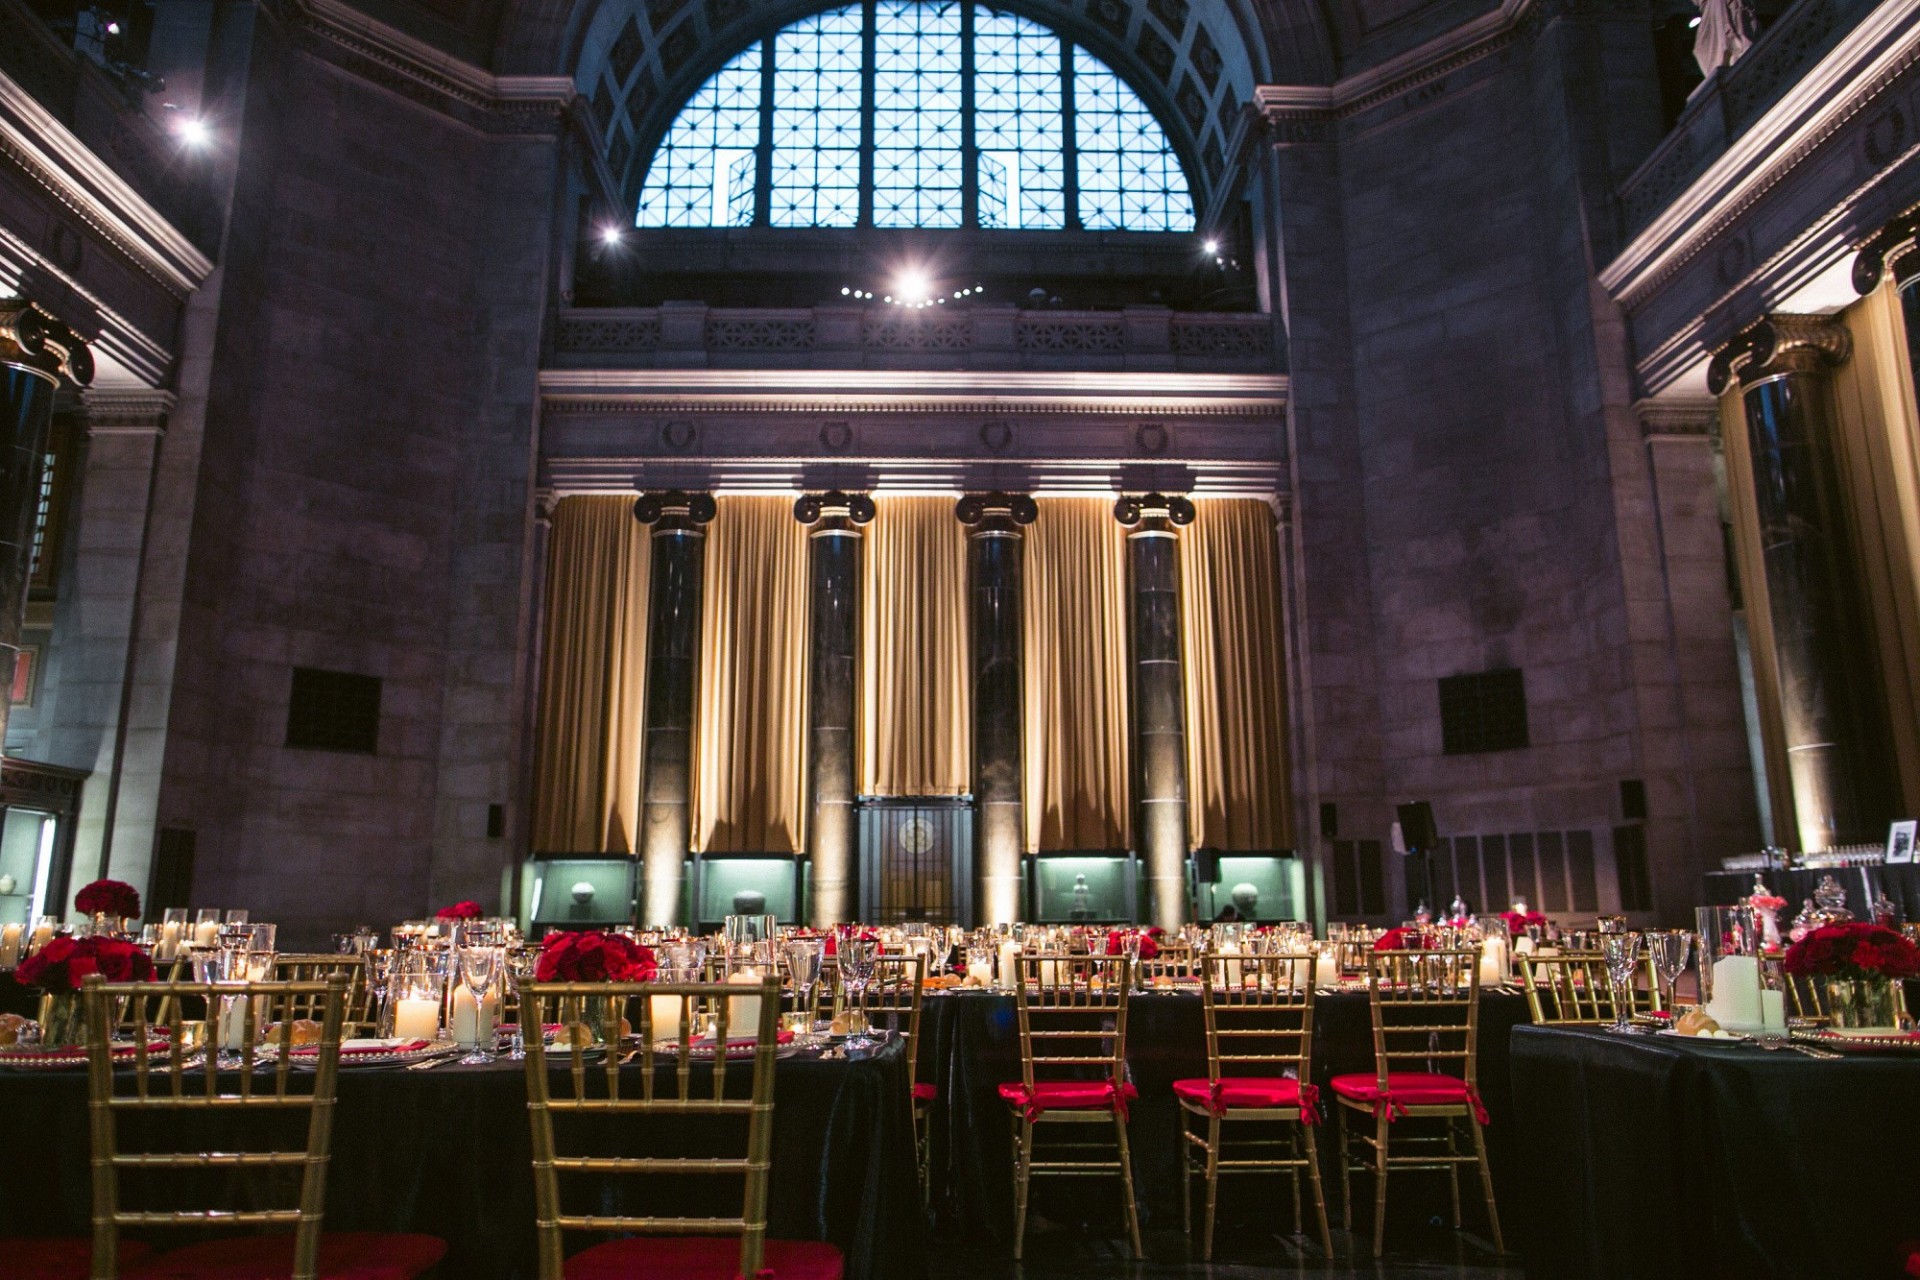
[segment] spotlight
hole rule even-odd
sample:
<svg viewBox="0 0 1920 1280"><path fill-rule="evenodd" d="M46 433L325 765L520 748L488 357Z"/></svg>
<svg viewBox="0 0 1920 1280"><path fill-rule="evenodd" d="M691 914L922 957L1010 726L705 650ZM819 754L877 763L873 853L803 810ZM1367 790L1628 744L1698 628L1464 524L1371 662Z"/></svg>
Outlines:
<svg viewBox="0 0 1920 1280"><path fill-rule="evenodd" d="M1219 242L1215 239L1209 238L1203 241L1202 247L1204 252L1209 255L1217 255L1219 248Z"/></svg>
<svg viewBox="0 0 1920 1280"><path fill-rule="evenodd" d="M850 287L842 286L839 293L843 296L849 296L851 293Z"/></svg>
<svg viewBox="0 0 1920 1280"><path fill-rule="evenodd" d="M197 117L185 116L180 119L175 126L176 134L186 146L197 149L206 147L212 141L212 132L210 126L203 120Z"/></svg>
<svg viewBox="0 0 1920 1280"><path fill-rule="evenodd" d="M600 229L599 236L603 245L609 247L615 247L621 244L623 238L621 228L610 224L604 226Z"/></svg>
<svg viewBox="0 0 1920 1280"><path fill-rule="evenodd" d="M106 34L116 36L120 34L121 29L118 21L109 21L105 27Z"/></svg>
<svg viewBox="0 0 1920 1280"><path fill-rule="evenodd" d="M1700 24L1701 20L1698 16L1689 19L1686 25L1689 30L1697 29Z"/></svg>
<svg viewBox="0 0 1920 1280"><path fill-rule="evenodd" d="M930 292L928 279L924 271L915 268L902 271L896 280L896 290L903 300L910 302L927 299Z"/></svg>

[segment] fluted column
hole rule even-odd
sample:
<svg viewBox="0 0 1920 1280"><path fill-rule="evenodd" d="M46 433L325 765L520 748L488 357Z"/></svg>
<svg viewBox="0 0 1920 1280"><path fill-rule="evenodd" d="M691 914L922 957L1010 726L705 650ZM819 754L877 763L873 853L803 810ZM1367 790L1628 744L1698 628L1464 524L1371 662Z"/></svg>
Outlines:
<svg viewBox="0 0 1920 1280"><path fill-rule="evenodd" d="M1011 923L1022 916L1021 863L1024 841L1022 790L1022 656L1023 526L1033 523L1039 511L1031 497L1023 494L969 494L956 504L956 517L969 527L968 555L973 727L972 787L975 801L975 839L976 919L983 924Z"/></svg>
<svg viewBox="0 0 1920 1280"><path fill-rule="evenodd" d="M27 301L0 298L0 668L10 680L16 665L28 591L33 536L53 404L63 376L83 388L92 381L93 363L86 344L57 320ZM0 698L0 750L4 745L10 702Z"/></svg>
<svg viewBox="0 0 1920 1280"><path fill-rule="evenodd" d="M1185 863L1189 849L1184 707L1181 654L1177 528L1192 523L1196 510L1185 497L1155 494L1120 498L1114 506L1116 520L1128 527L1133 753L1136 803L1135 843L1146 870L1149 922L1173 931L1191 917Z"/></svg>
<svg viewBox="0 0 1920 1280"><path fill-rule="evenodd" d="M876 510L870 496L837 491L800 497L793 508L796 520L810 526L809 786L810 806L808 837L811 865L811 924L823 929L858 917L858 895L855 757L856 649L860 618L862 526L872 521Z"/></svg>
<svg viewBox="0 0 1920 1280"><path fill-rule="evenodd" d="M1751 327L1715 358L1708 382L1717 395L1737 373L1742 390L1789 776L1803 850L1883 837L1891 812L1885 765L1889 749L1870 650L1862 652L1862 638L1870 635L1845 517L1843 488L1832 439L1834 427L1826 374L1851 356L1850 333L1828 317L1776 314Z"/></svg>
<svg viewBox="0 0 1920 1280"><path fill-rule="evenodd" d="M1915 210L1891 222L1868 241L1857 254L1853 268L1853 283L1858 292L1865 295L1877 288L1890 270L1895 283L1904 319L1910 372L1916 389L1920 389L1920 210Z"/></svg>
<svg viewBox="0 0 1920 1280"><path fill-rule="evenodd" d="M692 736L700 649L705 540L704 526L716 513L710 494L674 492L644 494L634 505L635 518L653 526L647 645L647 682L640 847L642 881L640 923L649 927L679 924L684 866L690 850Z"/></svg>

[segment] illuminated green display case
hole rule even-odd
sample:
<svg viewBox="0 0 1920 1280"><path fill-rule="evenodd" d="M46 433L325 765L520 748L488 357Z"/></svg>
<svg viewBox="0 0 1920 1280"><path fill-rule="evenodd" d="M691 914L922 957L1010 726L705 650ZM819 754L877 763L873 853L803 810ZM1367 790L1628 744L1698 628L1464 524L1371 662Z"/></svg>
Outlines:
<svg viewBox="0 0 1920 1280"><path fill-rule="evenodd" d="M1231 902L1240 918L1264 923L1307 919L1304 863L1289 850L1270 853L1211 853L1202 850L1195 858L1195 915L1202 920L1217 919Z"/></svg>
<svg viewBox="0 0 1920 1280"><path fill-rule="evenodd" d="M1041 854L1027 858L1028 920L1037 923L1132 923L1138 919L1139 893L1137 856L1126 850L1093 850Z"/></svg>
<svg viewBox="0 0 1920 1280"><path fill-rule="evenodd" d="M630 923L634 916L637 860L626 856L535 858L531 864L532 882L528 896L530 924L535 930L574 927L599 927Z"/></svg>
<svg viewBox="0 0 1920 1280"><path fill-rule="evenodd" d="M727 855L705 854L694 859L696 919L702 928L718 928L728 915L773 914L783 925L800 921L801 860L789 855L749 854Z"/></svg>

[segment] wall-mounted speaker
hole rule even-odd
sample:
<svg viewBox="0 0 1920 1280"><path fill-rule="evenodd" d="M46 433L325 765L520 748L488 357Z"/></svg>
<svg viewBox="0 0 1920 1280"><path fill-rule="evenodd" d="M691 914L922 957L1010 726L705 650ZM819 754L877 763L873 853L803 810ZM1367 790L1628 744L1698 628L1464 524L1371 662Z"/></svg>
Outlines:
<svg viewBox="0 0 1920 1280"><path fill-rule="evenodd" d="M1438 837L1430 803L1422 801L1397 804L1396 811L1399 827L1407 851L1412 852L1433 849L1437 844Z"/></svg>

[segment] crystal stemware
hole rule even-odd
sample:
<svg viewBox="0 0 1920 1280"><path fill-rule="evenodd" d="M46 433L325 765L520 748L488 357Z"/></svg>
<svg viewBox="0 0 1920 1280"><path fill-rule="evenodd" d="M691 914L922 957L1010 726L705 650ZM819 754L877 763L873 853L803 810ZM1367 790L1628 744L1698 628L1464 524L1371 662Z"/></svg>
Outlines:
<svg viewBox="0 0 1920 1280"><path fill-rule="evenodd" d="M814 1019L814 991L819 978L824 956L824 940L817 938L794 938L785 943L785 956L795 991L796 1008L804 1017L804 1036L806 1042L811 1042Z"/></svg>
<svg viewBox="0 0 1920 1280"><path fill-rule="evenodd" d="M1614 1010L1614 1021L1607 1029L1616 1033L1632 1032L1630 1021L1633 994L1632 979L1640 943L1640 935L1629 933L1609 933L1601 936L1601 952L1609 977Z"/></svg>
<svg viewBox="0 0 1920 1280"><path fill-rule="evenodd" d="M1662 930L1648 932L1643 936L1658 979L1666 991L1661 1005L1669 1014L1677 1014L1677 982L1687 965L1693 942L1692 934L1684 930Z"/></svg>
<svg viewBox="0 0 1920 1280"><path fill-rule="evenodd" d="M878 950L878 942L849 934L839 944L838 958L848 992L848 1007L856 1025L847 1042L847 1048L869 1048L873 1042L866 1034L865 1017L865 993L872 978Z"/></svg>
<svg viewBox="0 0 1920 1280"><path fill-rule="evenodd" d="M459 949L460 972L467 992L473 999L474 1044L471 1051L459 1060L462 1065L482 1065L492 1062L493 1054L487 1041L491 1039L489 1028L484 1035L486 996L495 979L499 966L499 950L489 946L464 946Z"/></svg>

